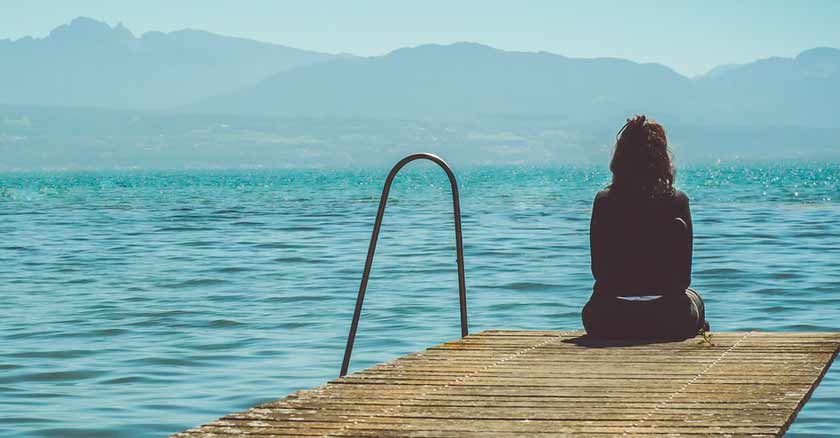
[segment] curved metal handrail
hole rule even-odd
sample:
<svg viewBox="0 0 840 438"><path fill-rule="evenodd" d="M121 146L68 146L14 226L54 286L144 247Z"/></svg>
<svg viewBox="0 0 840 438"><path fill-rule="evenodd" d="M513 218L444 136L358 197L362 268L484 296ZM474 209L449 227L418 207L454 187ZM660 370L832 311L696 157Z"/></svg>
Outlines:
<svg viewBox="0 0 840 438"><path fill-rule="evenodd" d="M459 196L456 179L451 169L443 159L431 153L417 153L406 157L399 161L392 169L386 179L382 193L367 255L365 266L355 307L353 318L348 336L344 357L339 377L347 374L365 293L372 264L386 204L391 185L396 175L406 164L419 159L429 160L439 165L447 174L451 187L453 202L459 288L461 335L463 337L468 335L467 305L463 254L463 250Z"/></svg>

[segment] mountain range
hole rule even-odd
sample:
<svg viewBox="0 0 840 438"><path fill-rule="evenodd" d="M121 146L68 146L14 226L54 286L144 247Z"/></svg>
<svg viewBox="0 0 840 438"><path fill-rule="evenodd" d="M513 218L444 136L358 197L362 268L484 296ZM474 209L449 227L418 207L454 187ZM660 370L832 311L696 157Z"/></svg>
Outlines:
<svg viewBox="0 0 840 438"><path fill-rule="evenodd" d="M0 142L1 168L206 167L282 165L317 166L387 164L402 154L422 149L436 150L463 163L555 163L573 161L604 162L619 125L630 115L641 112L664 122L678 156L689 160L815 158L840 157L840 129L836 108L840 99L840 49L812 48L790 58L774 57L743 64L721 65L698 77L686 77L661 64L606 58L572 58L553 53L506 51L475 43L431 44L399 49L381 56L364 57L310 51L194 30L145 33L138 37L124 27L81 17L52 31L47 37L0 41Z"/></svg>
<svg viewBox="0 0 840 438"><path fill-rule="evenodd" d="M327 116L359 116L422 118L454 118L485 114L553 115L578 123L614 121L633 113L654 113L671 122L724 126L797 126L836 127L836 106L840 98L840 49L818 48L805 51L794 58L770 58L747 64L720 68L698 78L688 78L661 64L644 64L612 58L579 59L543 52L511 52L471 43L458 43L450 45L429 45L397 50L381 57L344 59L300 67L275 74L254 87L201 101L187 107L192 111L220 113Z"/></svg>
<svg viewBox="0 0 840 438"><path fill-rule="evenodd" d="M53 30L47 37L0 41L0 84L0 104L87 106L241 115L391 117L417 119L458 119L481 115L550 115L581 123L620 119L628 114L648 112L670 121L703 125L733 125L835 127L835 106L840 98L840 50L832 48L807 49L794 58L773 57L745 64L720 66L697 78L688 78L663 65L610 58L580 59L551 53L505 51L474 43L423 46L399 49L382 56L366 57L327 54L192 30L146 33L138 38L122 25L113 26L82 16Z"/></svg>
<svg viewBox="0 0 840 438"><path fill-rule="evenodd" d="M81 16L68 24L57 27L44 38L25 37L14 41L0 39L0 84L0 103L54 106L87 106L141 109L169 109L215 95L256 85L260 80L287 69L338 58L339 56L243 39L223 36L199 30L183 30L167 33L149 31L138 38L121 24L114 26Z"/></svg>

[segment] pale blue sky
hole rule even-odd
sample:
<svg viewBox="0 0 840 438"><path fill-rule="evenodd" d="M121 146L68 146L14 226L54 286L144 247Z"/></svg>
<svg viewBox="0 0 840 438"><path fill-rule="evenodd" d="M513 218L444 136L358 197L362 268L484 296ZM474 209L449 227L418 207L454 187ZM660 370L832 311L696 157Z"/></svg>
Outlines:
<svg viewBox="0 0 840 438"><path fill-rule="evenodd" d="M534 51L543 50L575 57L615 56L645 62L660 62L688 75L699 74L718 64L745 62L769 56L792 56L804 49L820 46L840 47L840 1L827 0L797 1L762 0L652 1L477 1L433 0L413 1L381 0L339 1L303 0L296 1L246 0L145 0L141 1L85 0L0 0L0 39L15 39L26 35L45 36L51 29L82 14L114 24L120 21L137 34L152 30L170 31L185 28L194 28L303 48L331 52L347 52L362 55L379 55L399 47L430 43L473 41L504 49Z"/></svg>

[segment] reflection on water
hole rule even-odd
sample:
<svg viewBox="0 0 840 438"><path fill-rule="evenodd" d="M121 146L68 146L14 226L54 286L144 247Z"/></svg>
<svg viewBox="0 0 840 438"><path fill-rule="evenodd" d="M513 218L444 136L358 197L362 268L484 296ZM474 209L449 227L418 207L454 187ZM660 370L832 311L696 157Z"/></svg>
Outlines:
<svg viewBox="0 0 840 438"><path fill-rule="evenodd" d="M0 174L0 437L153 437L165 435L336 377L385 169L360 172L296 171L156 173L57 173ZM696 231L694 285L703 292L714 330L840 331L840 164L780 166L698 167L680 169L679 184L691 197ZM581 327L579 313L591 288L587 233L592 196L609 178L602 168L456 168L462 190L465 252L471 328L573 329ZM459 336L457 282L448 184L442 171L417 163L398 177L386 215L351 368L358 369ZM840 436L840 373L835 365L796 422L788 437Z"/></svg>

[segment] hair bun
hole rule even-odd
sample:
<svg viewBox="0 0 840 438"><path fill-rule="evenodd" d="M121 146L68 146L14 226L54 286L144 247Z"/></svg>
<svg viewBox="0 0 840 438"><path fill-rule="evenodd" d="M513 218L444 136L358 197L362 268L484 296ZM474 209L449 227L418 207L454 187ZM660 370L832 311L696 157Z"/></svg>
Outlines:
<svg viewBox="0 0 840 438"><path fill-rule="evenodd" d="M644 126L647 121L646 115L637 115L633 117L626 119L626 123L619 132L620 136L621 132L626 130L633 131L640 128Z"/></svg>

